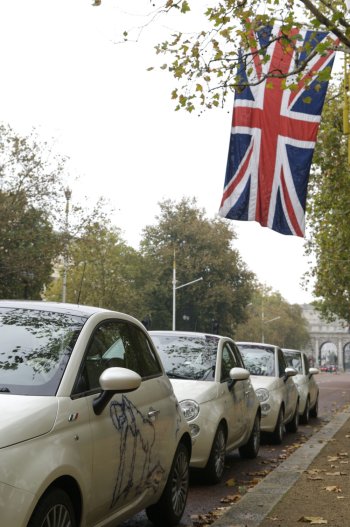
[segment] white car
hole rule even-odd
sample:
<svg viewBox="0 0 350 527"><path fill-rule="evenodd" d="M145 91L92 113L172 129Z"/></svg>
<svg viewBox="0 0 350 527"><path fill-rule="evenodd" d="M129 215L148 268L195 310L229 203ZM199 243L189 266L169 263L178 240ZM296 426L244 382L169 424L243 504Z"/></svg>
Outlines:
<svg viewBox="0 0 350 527"><path fill-rule="evenodd" d="M212 484L221 481L224 469L225 453L238 447L241 457L256 457L260 446L260 405L250 381L250 374L244 367L241 356L235 344L230 338L209 334L174 331L149 331L159 353L185 416L189 423L193 442L192 456L190 466L202 470L206 480Z"/></svg>
<svg viewBox="0 0 350 527"><path fill-rule="evenodd" d="M0 446L0 522L2 527L103 527L113 526L145 508L149 519L157 525L177 525L185 509L189 483L189 462L191 451L191 440L189 428L151 340L142 324L128 315L97 308L45 302L0 301L0 403L1 423Z"/></svg>
<svg viewBox="0 0 350 527"><path fill-rule="evenodd" d="M287 365L296 369L297 374L293 379L299 392L300 399L299 410L301 424L308 424L310 416L313 417L317 417L318 413L318 406L319 388L314 378L314 375L318 374L319 370L316 368L310 367L306 353L298 350L282 348L286 361Z"/></svg>
<svg viewBox="0 0 350 527"><path fill-rule="evenodd" d="M236 343L242 355L245 366L250 371L252 383L260 402L262 414L261 425L261 430L270 434L273 442L280 444L283 439L285 428L290 432L297 432L299 421L299 396L298 391L292 378L297 373L295 369L287 367L283 353L281 348L274 345L262 343L240 342Z"/></svg>

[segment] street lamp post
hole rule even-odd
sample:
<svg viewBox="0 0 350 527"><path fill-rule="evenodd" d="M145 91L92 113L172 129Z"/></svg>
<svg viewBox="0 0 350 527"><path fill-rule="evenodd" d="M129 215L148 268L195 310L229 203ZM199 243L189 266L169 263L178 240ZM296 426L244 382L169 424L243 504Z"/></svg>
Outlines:
<svg viewBox="0 0 350 527"><path fill-rule="evenodd" d="M172 326L172 330L175 331L176 327L176 290L178 289L183 288L196 282L203 280L203 277L194 280L187 283L176 286L176 266L175 255L175 251L174 249L173 270L173 278L172 282L173 288L173 307Z"/></svg>
<svg viewBox="0 0 350 527"><path fill-rule="evenodd" d="M65 219L65 236L64 259L64 269L63 273L62 294L62 303L66 302L67 280L68 258L68 241L69 219L69 205L72 193L72 191L67 187L64 191L65 196L66 200Z"/></svg>
<svg viewBox="0 0 350 527"><path fill-rule="evenodd" d="M268 320L264 320L264 312L262 312L262 343L264 343L265 342L264 337L264 325L279 319L281 318L281 316L277 316L273 318Z"/></svg>

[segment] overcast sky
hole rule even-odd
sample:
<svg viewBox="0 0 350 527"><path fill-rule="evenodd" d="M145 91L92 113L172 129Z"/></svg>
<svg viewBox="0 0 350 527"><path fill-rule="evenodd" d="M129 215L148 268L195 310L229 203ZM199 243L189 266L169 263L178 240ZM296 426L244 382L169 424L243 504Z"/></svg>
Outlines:
<svg viewBox="0 0 350 527"><path fill-rule="evenodd" d="M137 249L143 227L154 222L159 209L157 203L166 198L178 200L185 196L197 198L198 205L206 210L208 217L216 216L221 202L230 132L232 100L225 109L207 112L200 117L175 110L169 95L176 84L168 72L147 72L146 68L157 63L153 48L179 21L166 19L146 29L138 43L118 44L123 29L141 24L145 19L135 15L150 11L150 0L103 0L100 8L92 7L90 0L0 0L0 32L2 81L0 85L0 120L25 133L35 126L42 138L54 138L58 151L70 157L67 183L73 190L72 199L80 202L86 195L91 202L102 195L108 198L115 208L114 223L121 228L125 240ZM238 234L237 248L250 269L256 273L260 281L278 291L290 302L304 303L312 300L311 292L304 291L299 283L308 266L303 239L279 234L251 222L233 222Z"/></svg>

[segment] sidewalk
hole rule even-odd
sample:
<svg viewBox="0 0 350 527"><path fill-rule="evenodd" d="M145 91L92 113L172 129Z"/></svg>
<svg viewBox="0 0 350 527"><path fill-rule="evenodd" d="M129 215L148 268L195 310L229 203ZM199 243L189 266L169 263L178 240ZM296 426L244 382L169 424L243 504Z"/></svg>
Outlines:
<svg viewBox="0 0 350 527"><path fill-rule="evenodd" d="M238 502L213 523L211 527L301 527L309 525L327 525L327 527L350 527L350 410L348 409L336 415L327 425L315 434Z"/></svg>

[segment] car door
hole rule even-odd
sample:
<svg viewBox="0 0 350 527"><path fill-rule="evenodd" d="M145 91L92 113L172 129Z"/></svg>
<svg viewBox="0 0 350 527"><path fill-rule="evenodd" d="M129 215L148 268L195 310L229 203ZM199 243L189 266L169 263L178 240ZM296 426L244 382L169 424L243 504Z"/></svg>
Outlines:
<svg viewBox="0 0 350 527"><path fill-rule="evenodd" d="M251 429L253 421L254 421L257 409L257 404L256 395L250 377L246 380L240 381L244 389L244 398L242 414L243 424L243 433L245 434L247 430ZM230 343L230 346L235 357L236 362L237 366L245 369L244 363L238 347Z"/></svg>
<svg viewBox="0 0 350 527"><path fill-rule="evenodd" d="M304 364L304 369L308 384L308 389L310 397L310 406L312 407L315 403L317 396L318 389L317 384L312 374L310 377L309 369L310 371L310 366L309 361L306 355L304 354L303 353L302 357Z"/></svg>
<svg viewBox="0 0 350 527"><path fill-rule="evenodd" d="M90 393L90 417L92 441L92 478L93 486L88 507L88 526L109 517L117 516L118 512L136 502L142 509L159 490L167 475L172 459L170 454L174 452L175 432L171 425L174 421L175 403L169 380L164 375L156 355L145 333L135 325L126 321L114 319L102 322L95 330L89 343L81 373L80 384L85 382ZM99 377L106 367L125 367L137 372L143 378L140 386L135 392L116 394L100 415L95 415L92 402L99 392Z"/></svg>
<svg viewBox="0 0 350 527"><path fill-rule="evenodd" d="M292 377L285 379L285 370L287 366L282 350L279 348L277 348L278 366L279 376L281 380L281 387L283 391L283 396L285 404L285 419L289 421L295 411L296 395L296 388Z"/></svg>
<svg viewBox="0 0 350 527"><path fill-rule="evenodd" d="M220 382L221 392L223 395L225 417L228 424L228 432L227 445L229 446L238 442L244 431L244 418L245 396L245 381L241 381L235 382L232 386L232 381L229 374L231 369L237 367L242 367L237 362L237 360L228 342L223 345L221 352L221 359Z"/></svg>

